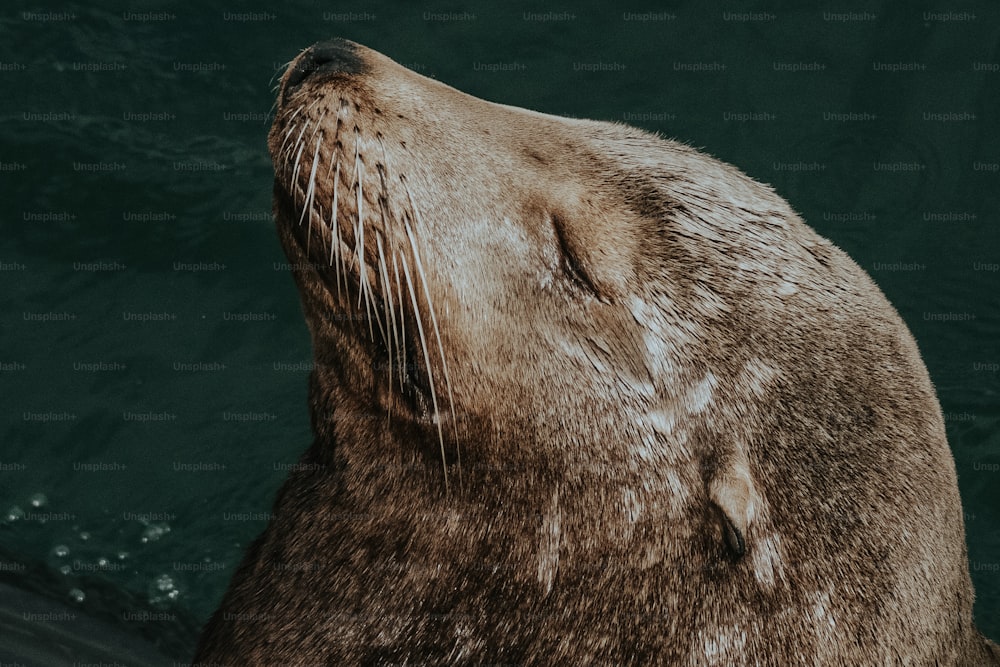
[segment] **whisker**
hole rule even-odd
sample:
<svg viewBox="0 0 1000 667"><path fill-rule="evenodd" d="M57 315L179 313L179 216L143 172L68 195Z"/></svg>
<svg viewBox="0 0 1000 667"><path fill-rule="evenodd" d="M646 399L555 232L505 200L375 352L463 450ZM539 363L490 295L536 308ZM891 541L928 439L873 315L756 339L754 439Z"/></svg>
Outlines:
<svg viewBox="0 0 1000 667"><path fill-rule="evenodd" d="M320 116L316 121L316 126L313 133L310 137L310 139L322 130L322 123L328 110L324 109Z"/></svg>
<svg viewBox="0 0 1000 667"><path fill-rule="evenodd" d="M299 114L303 112L305 105L297 107L286 119L288 123L289 122L293 121Z"/></svg>
<svg viewBox="0 0 1000 667"><path fill-rule="evenodd" d="M388 323L395 321L394 309L392 307L391 293L389 289L389 279L384 251L380 233L376 232L376 242L378 250L380 275L382 284L383 300L383 305L385 313L386 325L384 328L380 326L380 331L388 354L389 372L389 387L392 387L393 350L392 331Z"/></svg>
<svg viewBox="0 0 1000 667"><path fill-rule="evenodd" d="M381 316L374 302L374 297L373 286L369 280L369 291L368 295L371 306L371 312L374 317L375 324L379 331L381 339L385 342L386 338L385 328L382 321ZM381 242L379 233L376 229L375 234L377 250L381 251ZM377 265L371 269L375 273L376 277L380 277L379 267ZM374 334L372 331L372 340L374 343ZM371 329L371 320L369 324Z"/></svg>
<svg viewBox="0 0 1000 667"><path fill-rule="evenodd" d="M339 165L339 161L338 152L336 149L336 145L334 143L334 149L330 151L330 159L328 169L324 177L325 179L329 179L330 176L334 169L335 165ZM336 134L334 137L334 141L336 141ZM335 186L337 185L335 182Z"/></svg>
<svg viewBox="0 0 1000 667"><path fill-rule="evenodd" d="M307 128L308 128L312 121L307 118L301 129L295 141L295 145L299 145Z"/></svg>
<svg viewBox="0 0 1000 667"><path fill-rule="evenodd" d="M383 226L388 245L393 251L392 259L393 269L399 300L399 311L398 318L394 307L391 281L387 281L385 291L391 310L392 318L391 323L387 323L387 327L391 325L394 340L397 346L396 355L397 361L403 360L401 368L405 371L405 346L403 337L405 333L405 318L403 314L404 301L402 295L396 253L399 247L395 240L396 233L393 225L398 224L390 214L385 210L388 205L388 194L381 202L383 209ZM389 157L381 133L376 133L376 140L381 150L382 162L379 166L379 173L381 189L384 194L389 192L387 181L387 171L389 167ZM404 372L399 373L400 388L404 388ZM396 329L397 325L401 327L401 332Z"/></svg>
<svg viewBox="0 0 1000 667"><path fill-rule="evenodd" d="M428 310L434 332L441 361L449 403L449 409L451 414L456 444L457 460L461 485L461 462L460 449L458 444L457 421L455 417L453 397L447 363L444 353L442 340L430 291L411 225L406 221L405 229L413 254L416 267L423 289L423 293L428 305ZM410 200L417 223L420 224L420 216L414 205L411 196Z"/></svg>
<svg viewBox="0 0 1000 667"><path fill-rule="evenodd" d="M275 71L270 80L269 83L275 83L275 78L279 79L276 85L272 90L273 90L278 86L280 86L280 80L291 64L294 60L294 58L284 63L284 65Z"/></svg>
<svg viewBox="0 0 1000 667"><path fill-rule="evenodd" d="M392 304L392 293L389 289L389 284L388 277L389 273L385 257L385 250L382 240L382 233L389 234L389 215L386 209L387 203L383 197L378 197L379 216L382 222L382 231L375 229L375 240L378 248L379 272L382 282L382 295L387 307ZM386 313L386 330L389 327L388 310ZM383 182L382 192L385 193L385 185ZM385 339L386 345L389 345L389 339ZM379 166L379 172L381 175L381 166Z"/></svg>
<svg viewBox="0 0 1000 667"><path fill-rule="evenodd" d="M430 360L415 290L407 261L405 256L400 256L411 302L414 312L417 329L428 375L428 383L430 388L432 403L439 439L446 496L450 494L447 465L440 415L437 402L433 372Z"/></svg>
<svg viewBox="0 0 1000 667"><path fill-rule="evenodd" d="M293 205L298 201L296 196L299 189L297 186L298 176L301 164L300 163L301 156L305 145L300 143L296 144L298 148L294 163L294 167L291 181L292 185Z"/></svg>
<svg viewBox="0 0 1000 667"><path fill-rule="evenodd" d="M312 206L315 195L316 178L315 179L319 158L319 151L322 141L322 132L317 137L314 151L314 155L310 172L303 211L299 223L300 225L304 218L308 215L309 225L306 234L306 251L308 255L312 233L312 223L313 219L312 210Z"/></svg>
<svg viewBox="0 0 1000 667"><path fill-rule="evenodd" d="M308 128L312 121L307 118L305 123L302 127L294 143L289 151L289 156L299 147L302 145L302 140L305 132ZM300 107L288 118L289 122L294 119L297 114L304 109ZM294 125L287 130L289 137L296 126ZM312 104L308 105L307 109L311 109L316 104L315 100ZM287 138L283 145L287 142Z"/></svg>
<svg viewBox="0 0 1000 667"><path fill-rule="evenodd" d="M331 238L330 257L329 262L331 266L342 263L341 258L340 244L341 240L339 227L337 219L338 213L338 200L340 163L337 159L333 185L333 194L330 226ZM338 299L341 294L341 275L339 269L336 272L336 280Z"/></svg>
<svg viewBox="0 0 1000 667"><path fill-rule="evenodd" d="M407 368L406 347L404 343L406 333L405 326L405 317L403 311L403 305L404 303L400 278L399 266L397 260L397 255L394 251L392 258L393 268L398 296L399 300L400 314L399 318L400 332L396 338L399 348L397 352L397 358L401 359L402 363L401 367L402 371L399 376L400 388L404 388L404 376Z"/></svg>
<svg viewBox="0 0 1000 667"><path fill-rule="evenodd" d="M284 138L281 146L279 149L278 154L280 155L284 153L285 148L292 133L298 126L292 123L285 131Z"/></svg>
<svg viewBox="0 0 1000 667"><path fill-rule="evenodd" d="M408 221L403 223L414 255L414 259L422 281L424 293L428 303L429 312L435 335L442 364L456 444L459 478L461 485L461 460L456 417L454 411L454 401L448 368L436 315L425 273L417 246L414 232ZM422 217L409 189L405 177L401 175L400 180L404 188L414 216L414 223L423 228Z"/></svg>
<svg viewBox="0 0 1000 667"><path fill-rule="evenodd" d="M372 324L370 293L371 286L368 282L366 267L364 260L364 235L365 231L363 201L363 163L360 157L360 134L356 127L355 132L355 161L356 183L357 228L355 248L355 255L359 270L359 296L358 309L364 303L369 326L370 339L374 342L374 330Z"/></svg>

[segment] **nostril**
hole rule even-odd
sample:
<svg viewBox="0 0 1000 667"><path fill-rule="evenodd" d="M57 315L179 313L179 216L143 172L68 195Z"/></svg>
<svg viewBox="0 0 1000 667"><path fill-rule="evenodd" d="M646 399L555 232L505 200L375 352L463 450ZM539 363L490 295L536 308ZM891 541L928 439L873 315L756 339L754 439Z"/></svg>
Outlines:
<svg viewBox="0 0 1000 667"><path fill-rule="evenodd" d="M285 87L285 95L289 94L301 86L303 82L311 76L318 73L335 73L356 74L362 71L362 62L353 43L340 39L335 39L317 43L305 51L293 62L291 71L287 77Z"/></svg>

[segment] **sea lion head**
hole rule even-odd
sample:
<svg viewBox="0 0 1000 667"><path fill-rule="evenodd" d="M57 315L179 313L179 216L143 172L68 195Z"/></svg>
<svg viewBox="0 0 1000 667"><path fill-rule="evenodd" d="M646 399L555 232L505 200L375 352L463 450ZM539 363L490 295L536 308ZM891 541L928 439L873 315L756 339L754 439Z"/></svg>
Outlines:
<svg viewBox="0 0 1000 667"><path fill-rule="evenodd" d="M268 144L275 167L275 209L281 240L294 264L319 364L336 365L342 405L348 392L358 406L371 405L423 430L449 465L464 455L465 463L598 466L649 465L650 458L680 456L680 450L650 444L678 420L704 411L719 383L708 367L707 337L716 355L725 353L721 336L739 345L740 328L715 327L713 336L700 336L728 312L727 298L738 294L741 282L725 231L727 208L759 201L768 190L723 164L705 160L687 147L623 125L558 117L484 101L415 73L380 54L348 41L336 40L315 45L298 56L284 75ZM756 218L744 212L763 246L791 212L773 195L774 210ZM725 296L718 288L720 263L732 265ZM725 199L712 190L725 181Z"/></svg>

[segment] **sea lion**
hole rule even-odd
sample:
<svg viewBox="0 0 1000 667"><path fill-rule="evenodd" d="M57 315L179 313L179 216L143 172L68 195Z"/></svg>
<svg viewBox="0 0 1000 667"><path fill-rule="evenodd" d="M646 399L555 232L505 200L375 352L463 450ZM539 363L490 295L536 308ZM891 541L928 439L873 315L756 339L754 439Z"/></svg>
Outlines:
<svg viewBox="0 0 1000 667"><path fill-rule="evenodd" d="M293 266L316 356L309 397L315 440L278 494L271 523L247 554L199 644L196 662L206 664L441 665L464 664L573 665L979 665L1000 662L974 626L961 506L939 404L912 336L870 278L838 248L811 231L772 189L691 148L624 125L556 117L475 99L350 41L319 42L297 57L284 75L268 143L275 168L274 207L281 242Z"/></svg>

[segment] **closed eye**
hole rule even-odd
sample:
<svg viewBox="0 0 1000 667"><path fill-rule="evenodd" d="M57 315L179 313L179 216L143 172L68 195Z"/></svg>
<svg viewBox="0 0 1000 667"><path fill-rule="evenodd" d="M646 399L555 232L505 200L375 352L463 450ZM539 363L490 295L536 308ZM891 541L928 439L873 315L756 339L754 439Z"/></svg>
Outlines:
<svg viewBox="0 0 1000 667"><path fill-rule="evenodd" d="M560 268L565 278L578 289L597 299L603 300L598 289L579 261L567 239L564 223L559 216L552 214L551 220L559 248L560 260Z"/></svg>

